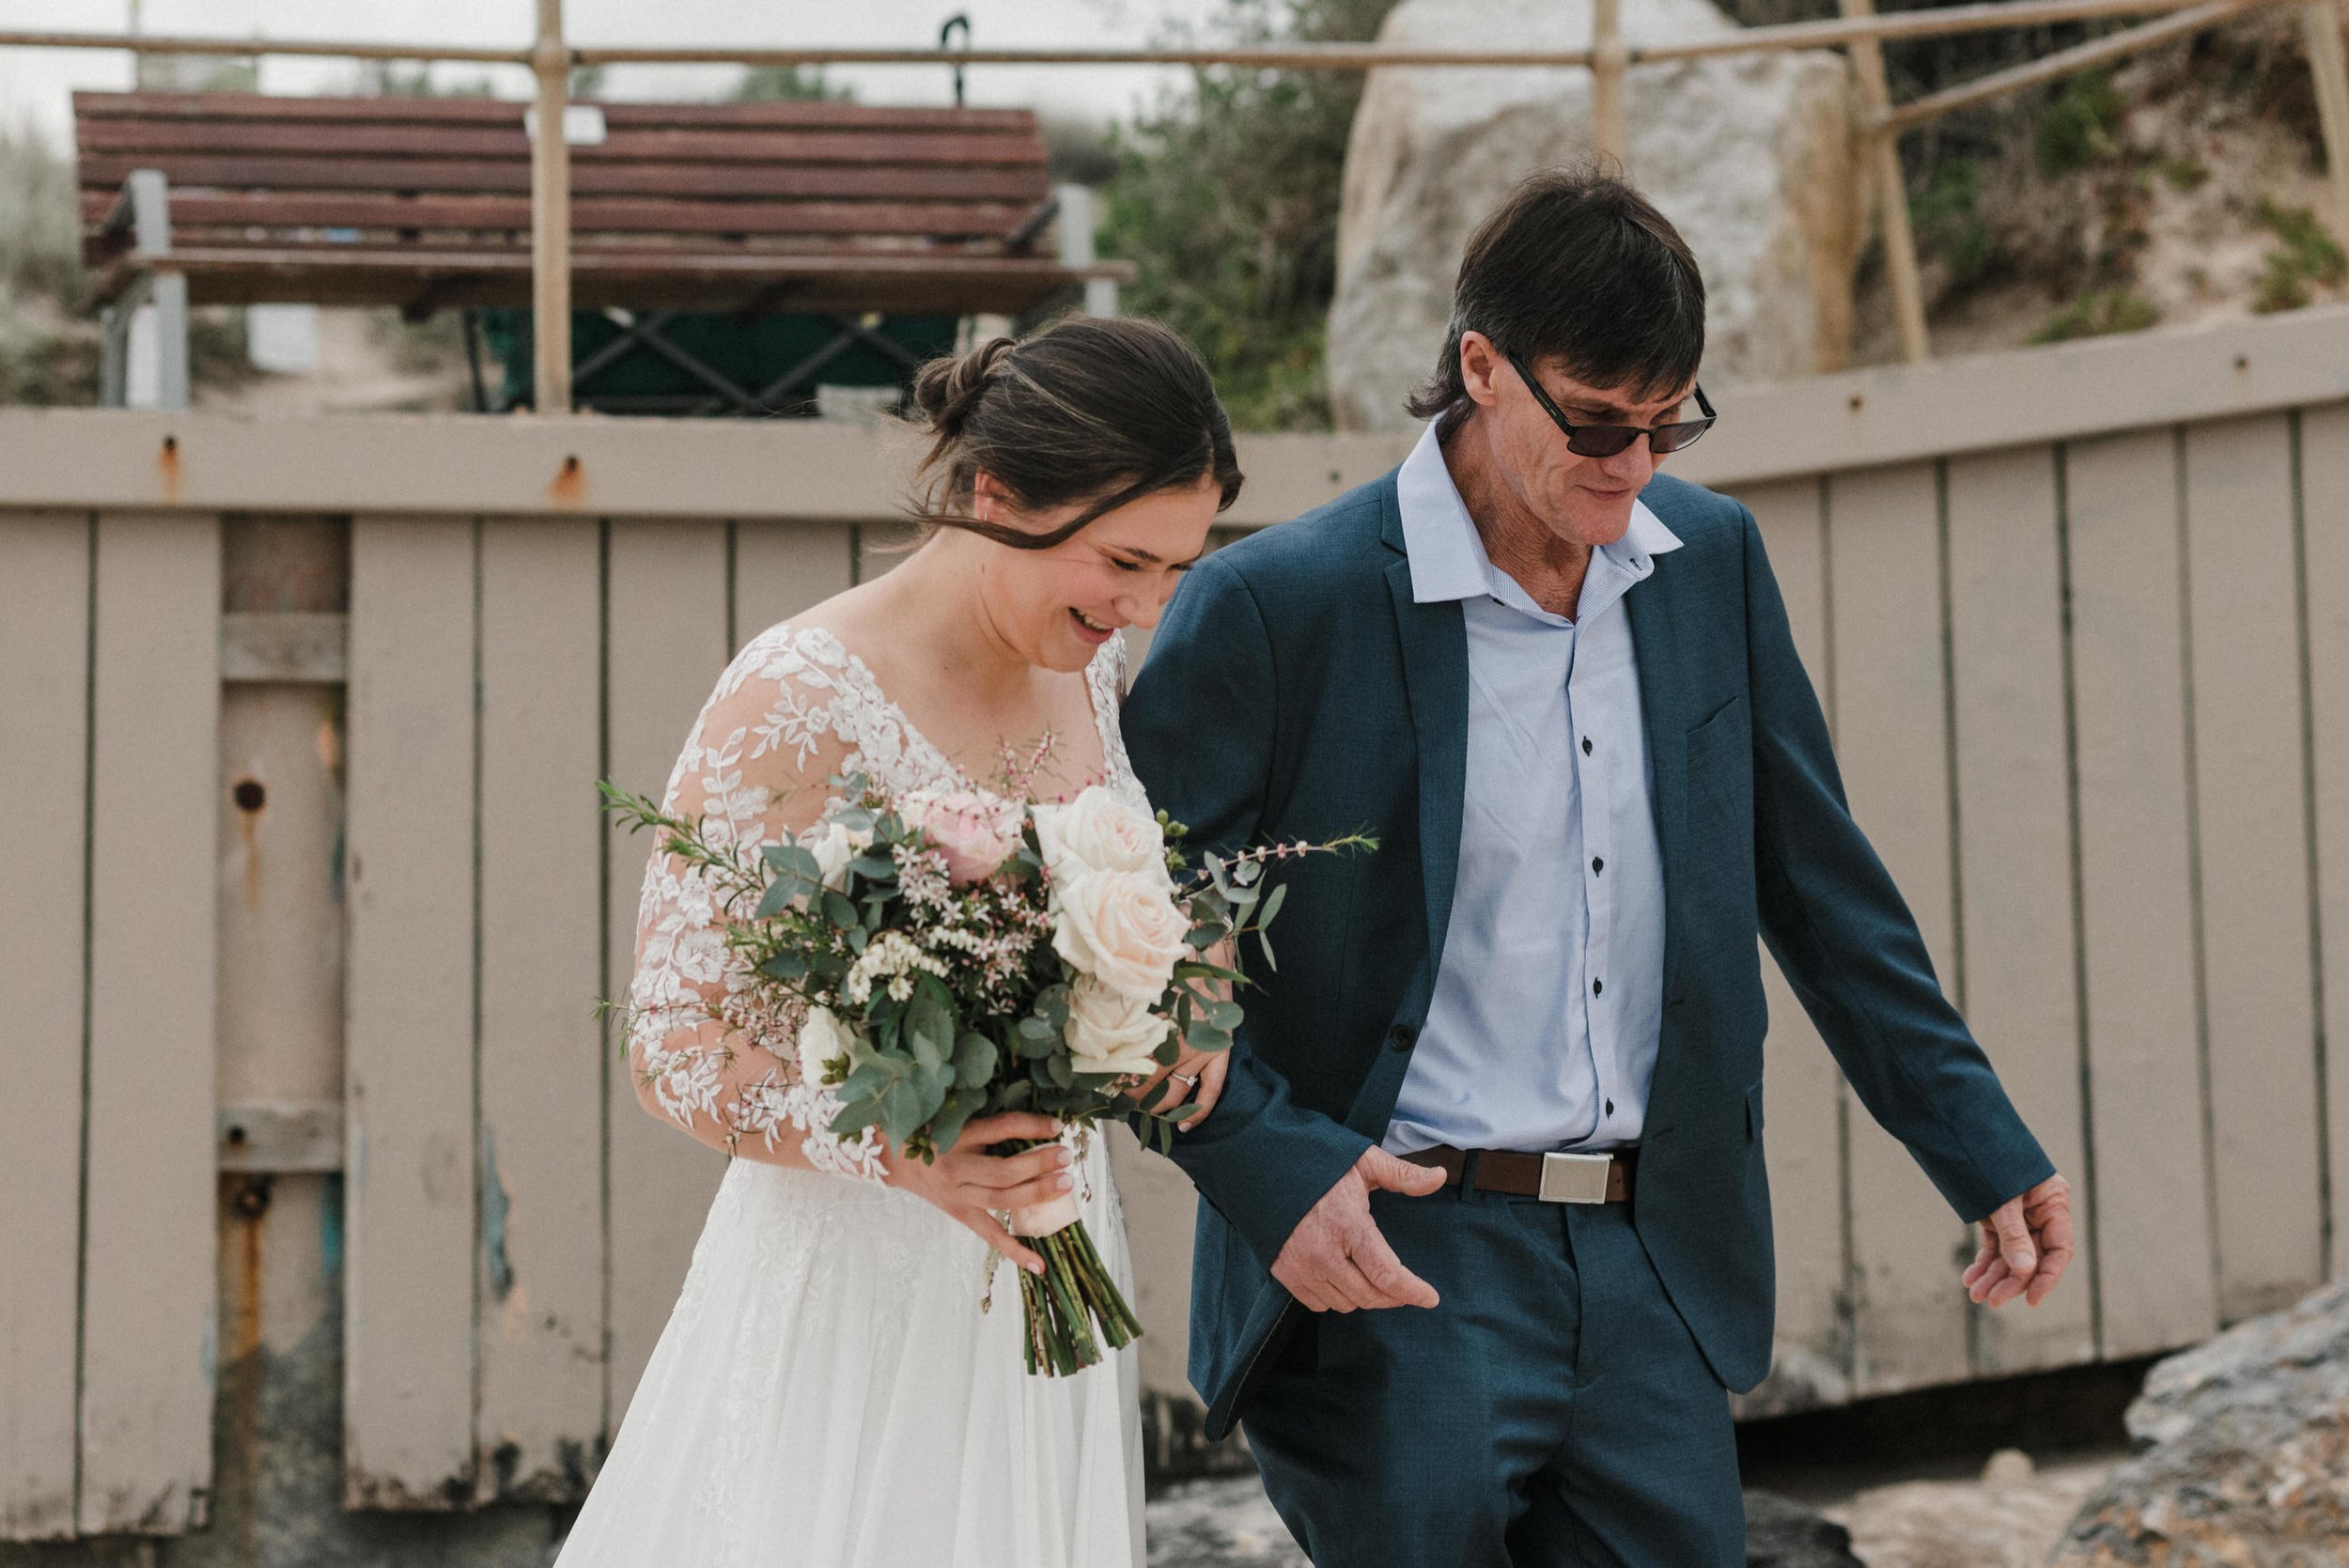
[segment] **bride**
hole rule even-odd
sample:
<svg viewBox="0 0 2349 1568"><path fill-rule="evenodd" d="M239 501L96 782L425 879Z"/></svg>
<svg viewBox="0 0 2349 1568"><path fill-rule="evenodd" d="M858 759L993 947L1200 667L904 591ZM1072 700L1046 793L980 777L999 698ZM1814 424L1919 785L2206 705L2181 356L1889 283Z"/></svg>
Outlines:
<svg viewBox="0 0 2349 1568"><path fill-rule="evenodd" d="M1006 1139L1052 1139L1062 1129L1038 1115L1008 1114L974 1123L935 1164L900 1157L870 1131L846 1141L830 1134L834 1096L802 1078L788 1042L742 1037L717 1021L733 963L708 888L677 859L655 853L641 905L628 1047L645 1109L732 1156L677 1302L557 1568L1097 1568L1143 1562L1138 1388L1131 1347L1072 1377L1034 1376L1023 1371L1018 1292L979 1308L998 1255L1023 1268L1041 1265L998 1216L1072 1191L1114 1278L1131 1295L1126 1239L1101 1138L1058 1141L1006 1158L982 1152ZM895 568L756 637L734 659L698 719L670 780L663 807L749 852L809 831L845 772L861 770L888 788L989 789L1061 799L1097 782L1143 801L1117 731L1125 625L1150 627L1240 484L1227 422L1204 366L1177 335L1146 320L1081 318L924 367L913 395L934 439L925 462L926 540ZM1186 1055L1169 1070L1203 1115L1221 1088L1223 1058Z"/></svg>

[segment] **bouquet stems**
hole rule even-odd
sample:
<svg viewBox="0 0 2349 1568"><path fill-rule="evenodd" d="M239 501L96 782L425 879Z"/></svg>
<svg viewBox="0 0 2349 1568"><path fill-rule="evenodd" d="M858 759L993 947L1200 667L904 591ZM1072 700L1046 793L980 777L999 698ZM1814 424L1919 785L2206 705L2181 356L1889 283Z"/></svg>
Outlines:
<svg viewBox="0 0 2349 1568"><path fill-rule="evenodd" d="M1019 1269L1024 1319L1026 1365L1029 1373L1066 1376L1101 1361L1103 1341L1112 1351L1134 1342L1143 1328L1101 1260L1081 1219L1050 1234L1027 1238L1046 1265L1041 1275Z"/></svg>

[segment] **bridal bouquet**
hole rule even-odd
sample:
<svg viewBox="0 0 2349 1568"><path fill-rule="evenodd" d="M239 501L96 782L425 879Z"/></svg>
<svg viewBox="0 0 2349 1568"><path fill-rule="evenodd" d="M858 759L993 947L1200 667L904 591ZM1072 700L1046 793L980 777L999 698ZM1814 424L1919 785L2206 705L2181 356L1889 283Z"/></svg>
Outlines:
<svg viewBox="0 0 2349 1568"><path fill-rule="evenodd" d="M1123 1115L1163 1149L1191 1108L1171 1102L1169 1079L1138 1098L1138 1085L1180 1052L1227 1049L1243 1011L1228 995L1245 977L1208 955L1244 931L1264 939L1287 890L1265 882L1267 865L1293 856L1376 847L1368 837L1275 846L1189 866L1176 847L1186 830L1095 785L1065 804L1037 804L972 791L889 793L855 774L836 781L838 801L808 833L749 857L642 799L604 786L608 804L633 828L661 831L665 849L700 867L730 918L725 940L743 957L747 977L732 1001L781 1056L795 1056L805 1083L828 1088L841 1106L831 1130L850 1139L871 1126L905 1156L927 1158L951 1148L969 1122L1003 1111L1037 1111L1080 1129ZM1009 1215L1009 1229L1031 1240L1046 1265L1041 1276L1019 1270L1029 1372L1067 1375L1140 1335L1140 1325L1100 1260L1071 1196Z"/></svg>

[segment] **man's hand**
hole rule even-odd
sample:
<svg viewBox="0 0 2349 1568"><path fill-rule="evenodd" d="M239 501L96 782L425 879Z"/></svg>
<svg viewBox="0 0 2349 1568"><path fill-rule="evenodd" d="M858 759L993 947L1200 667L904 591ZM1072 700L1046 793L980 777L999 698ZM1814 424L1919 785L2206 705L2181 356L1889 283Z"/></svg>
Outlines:
<svg viewBox="0 0 2349 1568"><path fill-rule="evenodd" d="M1436 1307L1438 1292L1405 1267L1380 1234L1370 1213L1369 1193L1377 1188L1423 1197L1440 1188L1445 1179L1442 1170L1408 1163L1372 1146L1311 1209L1288 1237L1271 1269L1273 1278L1310 1311L1346 1312L1400 1306Z"/></svg>
<svg viewBox="0 0 2349 1568"><path fill-rule="evenodd" d="M1980 1222L1983 1239L1976 1259L1961 1277L1972 1302L1999 1309L2021 1295L2035 1308L2050 1294L2075 1254L2069 1183L2058 1173L2004 1204Z"/></svg>

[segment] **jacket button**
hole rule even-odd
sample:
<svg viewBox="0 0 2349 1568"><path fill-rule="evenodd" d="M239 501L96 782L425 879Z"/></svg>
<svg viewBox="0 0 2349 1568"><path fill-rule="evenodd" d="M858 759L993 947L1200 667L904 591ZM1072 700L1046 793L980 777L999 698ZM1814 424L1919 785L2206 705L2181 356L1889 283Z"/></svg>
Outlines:
<svg viewBox="0 0 2349 1568"><path fill-rule="evenodd" d="M1397 1024L1390 1030L1388 1038L1392 1048L1398 1051L1408 1051L1415 1045L1416 1032L1410 1026Z"/></svg>

